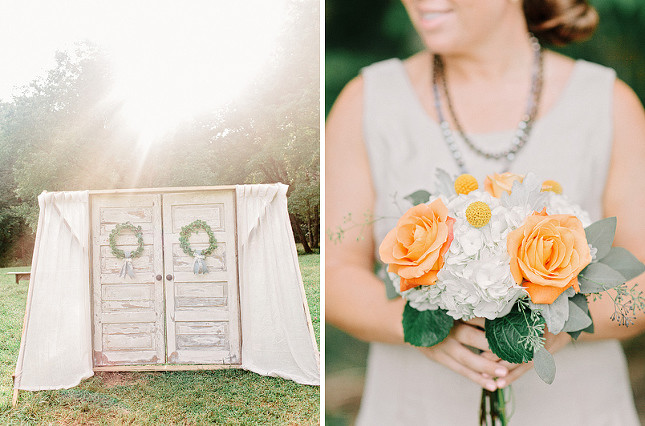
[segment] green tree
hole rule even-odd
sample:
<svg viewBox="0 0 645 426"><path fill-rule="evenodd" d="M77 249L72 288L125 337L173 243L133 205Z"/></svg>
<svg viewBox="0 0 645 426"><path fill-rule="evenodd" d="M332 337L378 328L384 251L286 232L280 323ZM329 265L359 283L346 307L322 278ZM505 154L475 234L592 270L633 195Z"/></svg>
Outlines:
<svg viewBox="0 0 645 426"><path fill-rule="evenodd" d="M3 178L0 186L0 260L19 239L27 224L35 229L38 212L37 196L43 191L209 185L280 182L290 185L290 214L296 238L310 251L319 244L319 27L311 24L319 19L315 0L290 0L281 48L276 50L257 82L233 104L184 123L180 127L144 149L139 149L139 135L125 124L121 115L122 101L112 97L113 77L107 55L91 44L82 43L75 50L57 53L55 66L43 77L32 82L9 102L0 104L0 170Z"/></svg>
<svg viewBox="0 0 645 426"><path fill-rule="evenodd" d="M305 252L311 252L319 246L320 224L320 158L319 154L320 142L319 50L310 48L319 45L319 26L311 24L318 22L318 2L311 0L291 1L288 21L282 34L281 49L274 54L276 58L266 69L265 78L254 85L245 96L221 113L220 124L211 130L215 158L226 159L226 163L213 170L221 182L265 183L280 182L289 185L289 212L296 239L303 244Z"/></svg>

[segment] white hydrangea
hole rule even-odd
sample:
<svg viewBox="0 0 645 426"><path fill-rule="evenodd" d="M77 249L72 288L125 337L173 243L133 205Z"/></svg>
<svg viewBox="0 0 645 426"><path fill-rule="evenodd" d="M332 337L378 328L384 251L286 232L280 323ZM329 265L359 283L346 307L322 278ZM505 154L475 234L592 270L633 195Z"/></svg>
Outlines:
<svg viewBox="0 0 645 426"><path fill-rule="evenodd" d="M534 175L528 174L522 183L515 182L512 196L505 196L500 200L481 190L477 190L465 195L441 196L455 222L453 227L454 239L444 258L445 264L438 273L436 284L429 286L419 286L401 293L403 297L409 301L412 307L418 310L445 309L453 318L466 320L475 317L493 319L506 315L518 298L526 295L526 291L514 281L510 270L506 239L508 233L522 225L527 216L546 207L549 214L573 214L580 218L585 226L589 223L587 213L569 201L565 196L552 193L540 193L541 185ZM475 201L482 201L492 209L490 222L479 229L469 224L465 215L466 208Z"/></svg>
<svg viewBox="0 0 645 426"><path fill-rule="evenodd" d="M583 227L589 226L592 222L589 216L589 214L578 205L571 202L568 197L562 194L557 194L552 192L548 192L549 197L547 203L548 203L547 212L550 214L570 214L576 216L582 223Z"/></svg>

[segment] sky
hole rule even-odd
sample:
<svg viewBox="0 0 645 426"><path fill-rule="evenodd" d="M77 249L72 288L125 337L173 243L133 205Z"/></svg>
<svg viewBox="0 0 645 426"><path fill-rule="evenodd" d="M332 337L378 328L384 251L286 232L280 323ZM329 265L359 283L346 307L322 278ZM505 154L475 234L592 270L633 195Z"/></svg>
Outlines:
<svg viewBox="0 0 645 426"><path fill-rule="evenodd" d="M127 100L125 110L138 125L152 127L191 116L197 109L214 108L231 100L261 72L262 67L276 47L276 40L283 24L286 0L153 0L107 1L85 0L0 0L0 99L9 101L17 86L25 85L54 65L55 51L69 49L82 40L89 40L107 49L115 67L116 83L115 95Z"/></svg>

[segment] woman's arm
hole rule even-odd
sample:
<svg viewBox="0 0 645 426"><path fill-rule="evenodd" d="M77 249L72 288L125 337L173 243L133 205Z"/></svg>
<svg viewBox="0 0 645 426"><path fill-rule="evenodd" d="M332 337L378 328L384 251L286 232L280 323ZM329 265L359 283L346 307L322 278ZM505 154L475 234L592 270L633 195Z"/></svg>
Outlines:
<svg viewBox="0 0 645 426"><path fill-rule="evenodd" d="M402 299L388 300L382 282L373 274L374 241L372 235L372 226L349 228L339 242L327 241L325 252L325 309L327 322L363 340L396 344L404 344L401 320L404 304ZM325 216L327 229L333 232L339 227L348 228L345 219L349 213L360 223L365 212L373 212L375 196L367 153L363 140L362 124L363 110L363 80L359 77L348 84L339 97L331 111L327 121L325 147ZM495 361L474 353L463 345L489 350L482 329L472 324L459 322L448 337L440 345L420 350L427 356L479 384L492 390L497 387L492 378L507 375L508 369Z"/></svg>
<svg viewBox="0 0 645 426"><path fill-rule="evenodd" d="M640 260L645 262L645 113L639 100L633 91L621 81L616 81L614 89L614 136L609 173L603 200L604 214L607 217L617 216L618 221L614 245L626 248ZM580 337L586 340L609 338L623 339L635 336L645 330L645 315L640 311L632 326L624 327L609 319L614 311L614 304L607 294L600 299L590 303L590 309L594 323L595 332L591 334L584 334ZM628 283L629 287L639 282L637 289L645 290L645 273ZM610 291L613 296L616 292Z"/></svg>
<svg viewBox="0 0 645 426"><path fill-rule="evenodd" d="M363 228L359 226L347 230L339 242L327 241L325 255L326 277L325 281L326 321L363 340L403 344L403 332L401 322L403 303L401 299L387 301L383 284L373 273L374 241L372 235L372 229L369 225ZM363 83L360 77L347 84L331 111L327 120L325 142L325 220L327 229L333 232L340 227L346 229L350 226L343 222L349 213L358 221L362 220L364 213L373 211L375 196L371 181L371 174L367 154L362 135L362 101Z"/></svg>

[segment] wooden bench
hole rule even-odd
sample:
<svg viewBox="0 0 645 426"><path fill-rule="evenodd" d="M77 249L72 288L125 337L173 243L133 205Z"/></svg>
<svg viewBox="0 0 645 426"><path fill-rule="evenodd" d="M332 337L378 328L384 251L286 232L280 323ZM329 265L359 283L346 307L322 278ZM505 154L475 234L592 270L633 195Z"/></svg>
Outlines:
<svg viewBox="0 0 645 426"><path fill-rule="evenodd" d="M9 271L11 272L6 272L7 275L15 275L15 280L16 284L18 284L20 280L29 280L31 272L29 271L19 272Z"/></svg>

